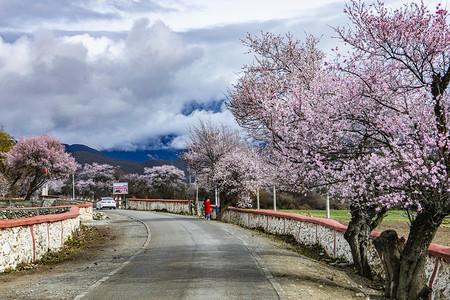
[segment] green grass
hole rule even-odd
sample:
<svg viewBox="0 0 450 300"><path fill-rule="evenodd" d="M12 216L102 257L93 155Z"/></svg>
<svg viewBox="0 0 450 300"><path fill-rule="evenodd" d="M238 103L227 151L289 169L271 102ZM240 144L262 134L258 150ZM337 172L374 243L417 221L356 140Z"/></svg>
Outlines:
<svg viewBox="0 0 450 300"><path fill-rule="evenodd" d="M330 218L344 224L346 224L350 221L351 217L348 210L330 210ZM314 217L322 218L326 218L326 210L280 210L283 212L299 214ZM405 212L401 210L393 210L388 212L386 217L384 219L386 222L387 220L394 221L410 221L407 217ZM443 221L445 223L450 221L450 217Z"/></svg>

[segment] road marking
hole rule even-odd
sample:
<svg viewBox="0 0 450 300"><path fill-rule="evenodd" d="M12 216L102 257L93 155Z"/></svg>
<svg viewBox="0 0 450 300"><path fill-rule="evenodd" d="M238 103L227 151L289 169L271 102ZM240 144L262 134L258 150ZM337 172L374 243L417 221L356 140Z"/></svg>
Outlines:
<svg viewBox="0 0 450 300"><path fill-rule="evenodd" d="M146 249L149 244L151 240L151 231L147 224L139 220L129 216L132 219L141 223L146 227L147 233L147 239L143 246L132 256L126 261L122 263L122 264L112 271L106 276L97 281L96 283L91 286L85 291L74 298L74 300L78 300L83 298L85 296L90 292L106 281L121 270L140 254Z"/></svg>

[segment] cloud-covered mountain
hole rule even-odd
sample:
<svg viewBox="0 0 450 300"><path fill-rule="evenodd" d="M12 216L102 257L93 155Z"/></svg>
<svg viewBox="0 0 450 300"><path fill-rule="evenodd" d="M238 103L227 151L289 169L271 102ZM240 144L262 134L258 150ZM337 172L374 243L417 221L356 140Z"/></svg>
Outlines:
<svg viewBox="0 0 450 300"><path fill-rule="evenodd" d="M82 165L87 163L90 164L94 163L107 164L114 166L119 166L125 173L132 173L143 174L145 168L164 165L173 165L182 170L187 174L187 167L185 163L176 156L175 150L146 151L141 153L125 152L117 152L113 153L116 157L111 157L108 153L104 153L84 145L78 144L72 145L65 145L66 151L74 157L78 163ZM142 156L153 152L154 157L158 154L165 158L170 158L168 159L151 159L147 156L146 160L141 160ZM127 157L129 159L119 159Z"/></svg>

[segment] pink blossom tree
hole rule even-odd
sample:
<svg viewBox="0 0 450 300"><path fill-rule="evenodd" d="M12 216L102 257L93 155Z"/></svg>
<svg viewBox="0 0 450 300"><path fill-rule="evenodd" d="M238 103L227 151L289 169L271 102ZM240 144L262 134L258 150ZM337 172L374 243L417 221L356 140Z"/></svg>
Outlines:
<svg viewBox="0 0 450 300"><path fill-rule="evenodd" d="M237 132L213 124L210 120L206 121L200 120L197 126L194 126L191 130L186 144L187 152L181 154L180 156L187 165L190 173L196 177L196 180L200 187L210 191L215 189L216 185L212 178L214 174L214 168L217 162L225 155L231 152L241 144L241 138Z"/></svg>
<svg viewBox="0 0 450 300"><path fill-rule="evenodd" d="M212 180L217 186L221 196L221 200L223 209L230 205L245 208L252 207L252 200L250 196L256 192L261 187L265 184L264 179L264 162L256 148L243 145L226 154L216 163Z"/></svg>
<svg viewBox="0 0 450 300"><path fill-rule="evenodd" d="M351 212L352 218L345 236L351 247L355 265L359 273L370 278L372 274L368 259L367 249L370 232L381 222L386 210L373 203L369 203L368 199L374 196L363 189L365 184L374 183L370 176L362 180L354 180L355 173L347 172L349 165L363 167L367 147L376 144L367 136L359 136L352 133L353 122L345 118L348 104L341 100L346 88L333 70L325 67L324 53L317 48L318 39L308 35L305 43L293 39L292 35L278 36L267 33L259 37L247 37L245 43L256 56L255 63L244 67L243 75L230 93L228 105L240 125L246 129L253 137L266 143L272 150L272 158L278 169L278 185L285 189L301 192L316 190L330 193L336 197L352 200Z"/></svg>
<svg viewBox="0 0 450 300"><path fill-rule="evenodd" d="M150 196L150 189L148 185L147 179L145 175L135 174L123 174L120 178L119 182L128 182L128 197L139 198L149 198Z"/></svg>
<svg viewBox="0 0 450 300"><path fill-rule="evenodd" d="M157 166L150 168L144 168L144 177L146 180L147 184L152 192L155 193L164 199L171 199L181 194L185 187L185 175L184 171L179 169L174 166L168 165L161 166Z"/></svg>
<svg viewBox="0 0 450 300"><path fill-rule="evenodd" d="M447 86L450 80L450 39L447 12L438 6L435 13L430 13L423 4L410 4L396 10L387 9L381 2L367 6L361 1L351 1L346 10L353 27L336 29L341 39L354 49L347 55L337 54L335 61L324 62L313 46L310 39L303 45L293 42L288 35L288 42L280 42L281 37L266 35L259 39L250 39L249 46L264 58L247 68L231 96L230 107L241 125L248 127L255 137L260 137L272 145L274 156L285 166L286 178L292 181L292 186L301 189L326 185L332 194L351 200L352 217L361 216L366 223L360 243L362 251L368 230L381 218L371 219L375 212L382 212L393 207L404 207L411 217L411 229L407 242L398 241L396 233L389 230L374 242L386 267L386 296L399 299L416 299L427 296L430 290L425 283L424 264L428 247L439 225L450 212L448 177L449 158L447 124L448 96ZM353 238L358 232L358 226L353 226Z"/></svg>
<svg viewBox="0 0 450 300"><path fill-rule="evenodd" d="M6 195L9 192L10 188L8 180L3 173L0 172L0 196Z"/></svg>
<svg viewBox="0 0 450 300"><path fill-rule="evenodd" d="M97 198L104 196L111 196L113 188L113 184L118 178L116 170L114 166L107 164L103 164L93 163L91 164L85 164L80 170L77 175L77 179L76 186L80 194Z"/></svg>
<svg viewBox="0 0 450 300"><path fill-rule="evenodd" d="M255 192L258 185L261 181L261 174L257 152L253 151L243 140L239 132L229 129L223 127L219 127L209 122L200 121L199 125L193 128L187 142L187 152L183 153L181 157L185 161L200 187L212 192L217 188L220 194L221 203L220 208L220 215L222 215L226 208L231 205L235 205L248 207L251 204L249 195Z"/></svg>
<svg viewBox="0 0 450 300"><path fill-rule="evenodd" d="M361 130L371 132L378 141L379 149L372 148L373 152L366 159L366 168L380 170L377 186L366 186L370 191L380 190L385 191L373 200L384 206L401 205L410 211L411 221L410 233L406 242L398 241L396 232L386 232L375 243L386 267L386 296L398 299L416 299L427 296L430 291L425 279L424 265L428 248L436 231L446 216L450 214L449 187L449 173L450 168L448 124L449 97L448 86L450 79L450 28L447 11L438 5L435 12L430 12L424 4L409 3L396 10L387 9L380 1L373 5L367 5L361 1L352 1L344 8L352 24L350 28L338 28L337 32L342 40L353 48L352 52L344 57L338 57L336 66L351 84L346 97L354 107L348 114L359 126L358 134ZM388 237L398 247L386 247Z"/></svg>
<svg viewBox="0 0 450 300"><path fill-rule="evenodd" d="M65 151L65 147L55 138L46 134L41 136L32 136L25 138L20 138L10 151L5 154L5 165L7 169L7 176L11 185L11 189L15 190L19 195L24 195L26 200L31 198L32 194L40 188L45 183L50 180L64 179L75 172L76 166L75 159Z"/></svg>

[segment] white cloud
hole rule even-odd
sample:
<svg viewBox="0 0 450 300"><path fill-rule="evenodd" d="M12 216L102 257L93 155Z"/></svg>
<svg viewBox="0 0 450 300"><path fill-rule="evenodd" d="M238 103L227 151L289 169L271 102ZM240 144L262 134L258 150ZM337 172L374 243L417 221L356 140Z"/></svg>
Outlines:
<svg viewBox="0 0 450 300"><path fill-rule="evenodd" d="M0 119L6 131L16 137L49 133L69 144L81 143L99 149L135 149L156 141L162 136L175 136L170 145L182 148L189 127L196 124L199 118L209 117L230 126L237 126L229 112L224 107L220 109L214 106L221 103L243 65L252 59L240 42L248 33L259 34L262 30L280 33L293 32L297 38L303 38L305 33L323 35L322 46L326 51L337 42L329 37L334 34L329 26L346 25L342 1L332 0L305 1L233 0L223 2L206 0L102 1L98 0L80 1L23 1L7 0L9 10L0 10L0 70L0 105L2 113Z"/></svg>
<svg viewBox="0 0 450 300"><path fill-rule="evenodd" d="M105 37L96 38L88 34L58 37L48 31L39 31L31 38L21 38L12 43L0 42L0 60L6 62L0 65L0 74L7 79L0 82L0 89L2 96L2 110L8 111L1 120L7 131L15 136L37 135L47 132L56 136L66 143L82 143L98 149L121 148L132 148L156 139L162 135L181 135L186 133L192 116L185 116L180 113L186 103L192 101L205 102L221 99L229 81L229 75L221 75L223 68L220 63L213 64L214 57L205 57L204 45L187 44L180 35L174 32L160 21L150 25L148 20L139 18L125 38L115 40ZM17 58L16 53L22 54Z"/></svg>

